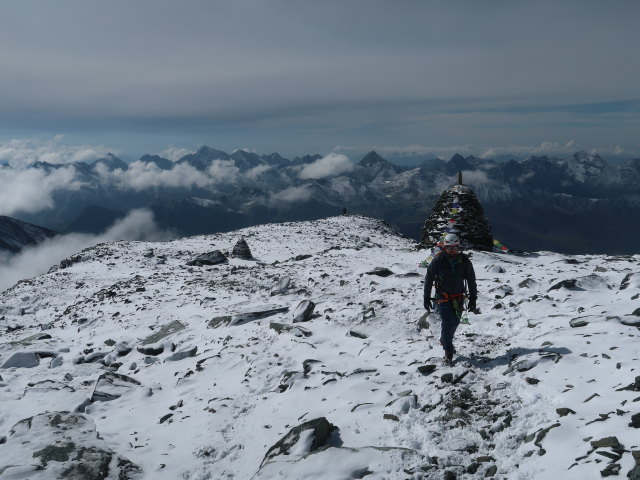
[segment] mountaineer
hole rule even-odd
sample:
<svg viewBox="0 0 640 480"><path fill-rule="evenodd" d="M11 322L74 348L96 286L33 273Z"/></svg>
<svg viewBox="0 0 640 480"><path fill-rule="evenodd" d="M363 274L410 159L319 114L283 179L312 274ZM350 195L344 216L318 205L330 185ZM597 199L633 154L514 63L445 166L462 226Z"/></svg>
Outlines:
<svg viewBox="0 0 640 480"><path fill-rule="evenodd" d="M424 308L430 313L432 308L432 301L441 317L441 333L440 342L444 349L444 362L451 364L455 350L453 343L453 338L465 308L464 303L468 288L468 311L476 311L477 289L474 269L469 257L459 251L460 243L457 235L450 233L443 238L442 252L437 255L429 265L426 274L424 288ZM431 290L435 283L435 297L431 298Z"/></svg>

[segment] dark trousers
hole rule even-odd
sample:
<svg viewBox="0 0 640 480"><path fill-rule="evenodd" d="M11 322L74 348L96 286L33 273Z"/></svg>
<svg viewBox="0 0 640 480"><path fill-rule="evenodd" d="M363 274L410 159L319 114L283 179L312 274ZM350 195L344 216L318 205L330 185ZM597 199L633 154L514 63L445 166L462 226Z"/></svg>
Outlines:
<svg viewBox="0 0 640 480"><path fill-rule="evenodd" d="M438 305L439 313L441 317L441 343L446 353L454 353L455 351L453 344L453 338L456 330L460 323L460 320L453 306L449 301Z"/></svg>

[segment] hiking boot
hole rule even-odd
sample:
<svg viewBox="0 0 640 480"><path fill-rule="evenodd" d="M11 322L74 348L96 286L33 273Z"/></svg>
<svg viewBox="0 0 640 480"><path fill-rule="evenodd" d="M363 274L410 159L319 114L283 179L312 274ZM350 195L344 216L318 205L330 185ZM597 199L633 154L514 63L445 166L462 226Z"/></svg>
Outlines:
<svg viewBox="0 0 640 480"><path fill-rule="evenodd" d="M443 361L444 363L449 365L453 364L453 358L454 352L451 352L445 351L445 356L444 354Z"/></svg>

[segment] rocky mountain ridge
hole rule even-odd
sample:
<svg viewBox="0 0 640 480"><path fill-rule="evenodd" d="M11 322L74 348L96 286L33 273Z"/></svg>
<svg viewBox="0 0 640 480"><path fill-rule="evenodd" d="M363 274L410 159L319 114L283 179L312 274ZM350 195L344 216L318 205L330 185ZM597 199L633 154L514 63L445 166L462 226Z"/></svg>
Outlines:
<svg viewBox="0 0 640 480"><path fill-rule="evenodd" d="M323 161L319 156L305 156L290 161L277 154L261 155L240 150L230 153L203 146L196 152L173 162L160 157L146 156L129 166L113 156L92 164L73 164L80 186L72 190L60 190L54 194L56 208L52 211L20 215L25 220L62 230L86 213L84 209L98 207L124 213L132 208L149 207L156 212L165 211L161 225L186 235L234 229L265 222L321 218L343 210L384 218L405 234L417 239L422 225L442 191L456 182L457 171L463 170L464 182L476 192L497 237L504 243L523 250L549 249L575 253L588 252L634 253L637 237L640 233L640 160L631 160L620 166L610 165L598 155L579 152L566 159L531 156L522 161L497 162L472 156L454 155L449 161L431 160L418 167L398 167L372 151L341 174L332 174L329 169L319 178L310 178L300 174L303 168ZM197 212L184 202L189 198L199 198L215 201L217 206ZM40 163L32 168L48 170L64 167ZM176 201L185 203L185 212L175 210ZM184 218L188 216L193 227L185 228ZM587 235L584 230L587 224L592 231ZM192 183L177 178L192 178ZM224 212L239 212L235 217ZM149 176L148 184L140 185Z"/></svg>
<svg viewBox="0 0 640 480"><path fill-rule="evenodd" d="M156 243L136 242L105 243L77 253L39 277L23 281L1 294L0 309L0 477L27 476L34 480L90 475L94 478L195 479L348 478L439 480L443 478L593 478L640 473L638 352L640 277L638 256L567 256L549 252L517 256L474 251L471 256L478 280L480 310L456 334L457 363L451 367L441 366L437 316L423 316L422 285L424 270L417 267L426 252L379 220L348 215L316 221L255 226L238 231Z"/></svg>
<svg viewBox="0 0 640 480"><path fill-rule="evenodd" d="M0 216L0 253L16 253L26 247L35 245L53 236L57 233L48 229L24 222L18 220L7 216Z"/></svg>

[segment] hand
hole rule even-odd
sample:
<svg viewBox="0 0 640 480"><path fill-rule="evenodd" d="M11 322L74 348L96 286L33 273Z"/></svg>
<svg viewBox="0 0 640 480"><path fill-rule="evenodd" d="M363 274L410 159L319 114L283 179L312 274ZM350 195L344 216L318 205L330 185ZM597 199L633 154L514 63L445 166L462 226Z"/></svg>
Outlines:
<svg viewBox="0 0 640 480"><path fill-rule="evenodd" d="M477 309L476 300L475 298L470 298L469 301L468 306L468 310L472 312L473 312Z"/></svg>
<svg viewBox="0 0 640 480"><path fill-rule="evenodd" d="M431 306L430 302L425 302L424 305L424 307L427 312L427 314L431 313Z"/></svg>

